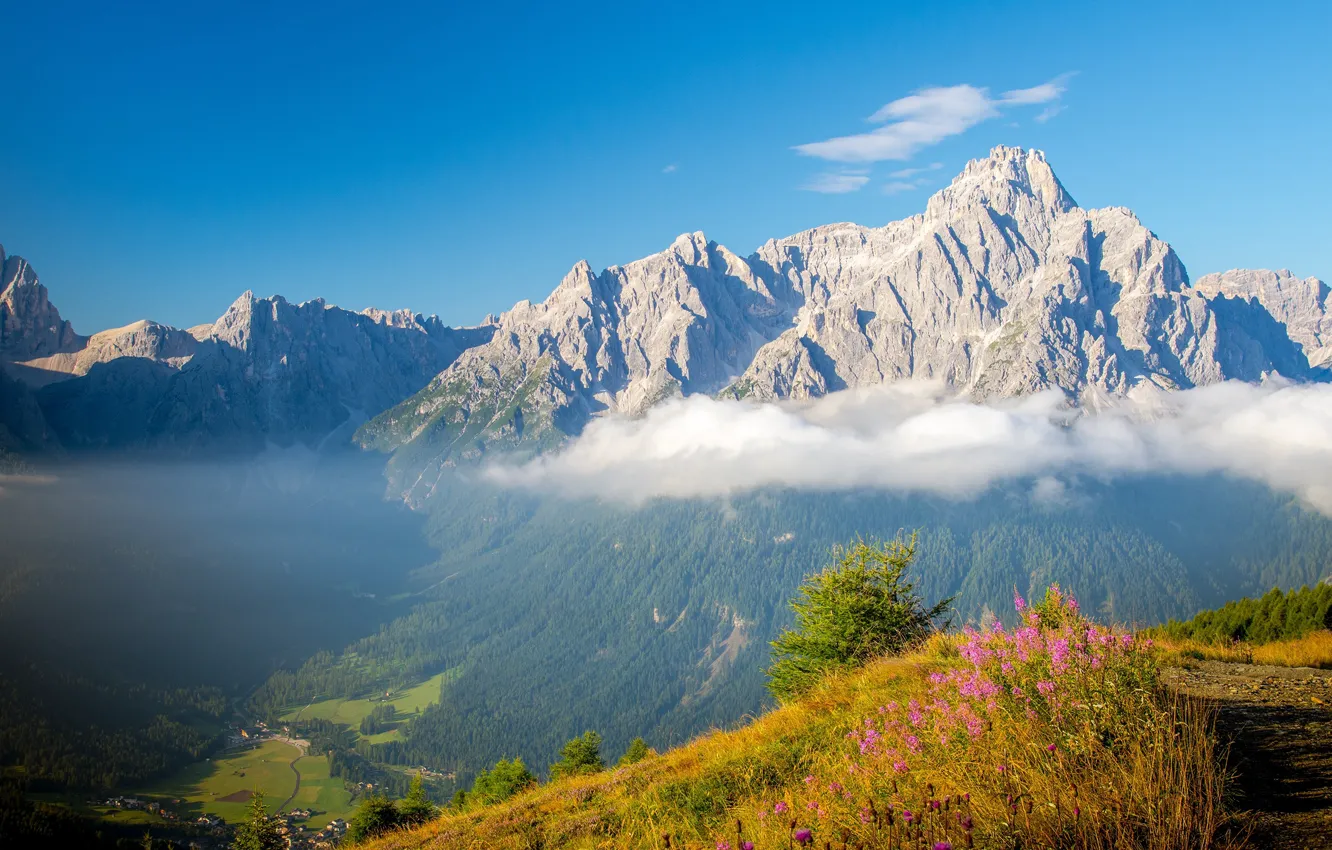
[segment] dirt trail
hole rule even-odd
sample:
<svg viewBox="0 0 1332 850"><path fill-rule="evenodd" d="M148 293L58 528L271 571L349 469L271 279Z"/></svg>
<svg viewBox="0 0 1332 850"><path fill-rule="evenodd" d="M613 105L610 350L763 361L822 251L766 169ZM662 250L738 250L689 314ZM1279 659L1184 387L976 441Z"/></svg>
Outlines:
<svg viewBox="0 0 1332 850"><path fill-rule="evenodd" d="M1253 829L1251 847L1284 850L1332 850L1332 671L1199 661L1187 667L1168 670L1168 681L1185 693L1205 698L1218 706L1218 728L1231 744L1230 766L1236 771L1242 820Z"/></svg>

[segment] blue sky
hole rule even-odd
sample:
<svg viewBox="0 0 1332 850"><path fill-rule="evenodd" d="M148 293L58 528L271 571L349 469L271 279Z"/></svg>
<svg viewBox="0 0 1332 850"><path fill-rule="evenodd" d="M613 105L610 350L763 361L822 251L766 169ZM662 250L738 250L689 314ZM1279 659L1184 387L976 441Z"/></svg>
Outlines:
<svg viewBox="0 0 1332 850"><path fill-rule="evenodd" d="M1103 3L531 3L448 4L247 2L122 3L0 0L7 43L1 52L0 244L31 259L61 310L84 333L146 317L182 326L212 320L242 291L436 313L453 324L471 323L522 298L542 299L580 257L599 268L661 250L679 232L700 230L743 255L770 238L840 219L875 225L914 213L969 160L998 143L1042 147L1070 192L1083 206L1126 205L1175 246L1193 275L1233 267L1288 267L1299 274L1332 277L1329 140L1332 123L1332 3Z"/></svg>

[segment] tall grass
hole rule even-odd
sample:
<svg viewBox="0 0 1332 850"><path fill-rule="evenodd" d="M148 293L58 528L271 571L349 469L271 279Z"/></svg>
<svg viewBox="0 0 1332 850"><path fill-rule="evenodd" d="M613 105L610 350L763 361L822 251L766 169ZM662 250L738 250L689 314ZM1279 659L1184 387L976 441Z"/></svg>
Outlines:
<svg viewBox="0 0 1332 850"><path fill-rule="evenodd" d="M1073 601L1054 592L1040 605L1024 611L1020 627L935 637L921 652L903 659L886 659L826 680L802 698L734 731L715 733L626 769L551 783L496 806L450 814L415 831L385 838L377 848L517 848L592 847L730 850L796 850L800 848L1067 848L1175 850L1232 846L1222 830L1225 777L1207 710L1171 696L1158 681L1159 651L1128 633L1094 626L1080 616Z"/></svg>
<svg viewBox="0 0 1332 850"><path fill-rule="evenodd" d="M1295 639L1278 641L1256 645L1239 641L1212 643L1188 639L1161 637L1157 639L1163 650L1180 660L1194 659L1281 666L1332 669L1332 630L1320 630Z"/></svg>

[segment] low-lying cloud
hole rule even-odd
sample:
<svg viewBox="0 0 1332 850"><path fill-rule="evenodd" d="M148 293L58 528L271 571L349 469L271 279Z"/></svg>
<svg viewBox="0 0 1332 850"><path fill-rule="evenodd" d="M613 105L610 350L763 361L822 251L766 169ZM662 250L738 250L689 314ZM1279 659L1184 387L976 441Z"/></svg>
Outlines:
<svg viewBox="0 0 1332 850"><path fill-rule="evenodd" d="M970 498L1006 481L1033 481L1043 498L1062 491L1061 482L1077 475L1105 479L1146 474L1224 474L1252 480L1295 495L1319 511L1332 517L1332 385L1248 384L1233 382L1106 405L1096 412L1070 408L1056 391L986 405L959 398L936 383L905 382L841 392L809 403L757 404L693 397L665 404L636 419L609 417L592 422L565 450L518 465L498 463L487 468L487 478L504 485L639 504L651 499L724 497L772 487L827 491L866 488Z"/></svg>

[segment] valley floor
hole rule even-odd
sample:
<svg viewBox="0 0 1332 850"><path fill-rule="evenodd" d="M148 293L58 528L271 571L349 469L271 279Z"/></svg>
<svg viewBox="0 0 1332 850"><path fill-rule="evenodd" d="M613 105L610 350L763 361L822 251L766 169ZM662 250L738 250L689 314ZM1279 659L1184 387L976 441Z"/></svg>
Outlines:
<svg viewBox="0 0 1332 850"><path fill-rule="evenodd" d="M1231 763L1237 774L1242 819L1253 830L1250 846L1283 850L1332 850L1332 671L1205 661L1166 671L1167 680L1181 691L1216 703L1220 730L1231 744Z"/></svg>

